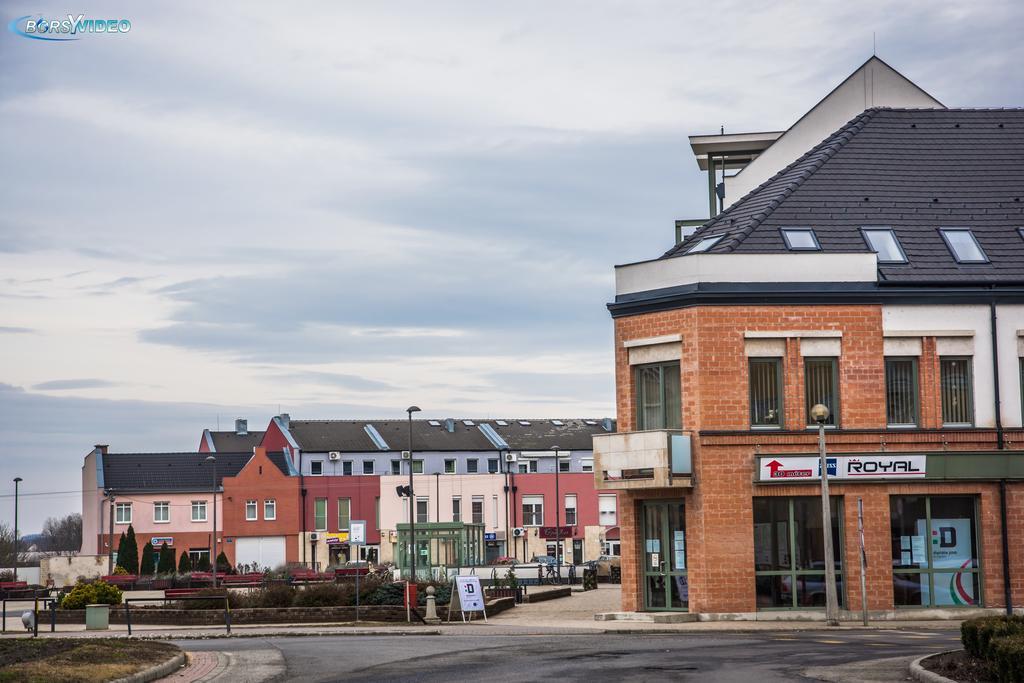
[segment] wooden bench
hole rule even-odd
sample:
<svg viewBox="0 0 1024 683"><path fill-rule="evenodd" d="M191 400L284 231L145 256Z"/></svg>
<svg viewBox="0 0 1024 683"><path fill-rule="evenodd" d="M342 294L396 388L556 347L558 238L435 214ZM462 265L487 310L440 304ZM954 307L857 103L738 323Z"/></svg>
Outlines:
<svg viewBox="0 0 1024 683"><path fill-rule="evenodd" d="M294 570L290 572L290 578L292 582L308 583L321 582L329 582L334 580L334 575L322 574L312 570Z"/></svg>
<svg viewBox="0 0 1024 683"><path fill-rule="evenodd" d="M114 575L101 576L101 580L109 584L122 588L132 588L138 579L138 575L124 574L116 574Z"/></svg>
<svg viewBox="0 0 1024 683"><path fill-rule="evenodd" d="M16 595L20 597L29 590L27 582L23 581L9 581L7 582L0 582L0 599L6 599Z"/></svg>
<svg viewBox="0 0 1024 683"><path fill-rule="evenodd" d="M227 585L241 587L250 587L262 585L264 578L263 573L248 573L250 574L230 575L224 576L220 581L223 585Z"/></svg>
<svg viewBox="0 0 1024 683"><path fill-rule="evenodd" d="M350 567L338 568L333 571L336 578L342 578L358 576L367 576L370 572L369 567L363 566L358 566L354 567Z"/></svg>
<svg viewBox="0 0 1024 683"><path fill-rule="evenodd" d="M209 588L200 588L170 588L164 590L164 597L168 599L197 596L202 591L209 591ZM219 595L225 595L226 591L218 589L216 594L211 594L210 597L216 597Z"/></svg>

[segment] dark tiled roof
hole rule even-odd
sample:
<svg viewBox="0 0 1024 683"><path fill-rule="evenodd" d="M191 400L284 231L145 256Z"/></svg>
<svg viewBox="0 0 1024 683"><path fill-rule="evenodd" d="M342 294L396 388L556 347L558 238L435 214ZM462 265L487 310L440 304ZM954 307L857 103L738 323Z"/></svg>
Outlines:
<svg viewBox="0 0 1024 683"><path fill-rule="evenodd" d="M463 419L454 419L454 432L448 432L443 419L435 421L440 425L431 425L429 420L416 419L412 425L414 451L483 451L496 450L495 446L477 426L488 423L514 450L543 450L555 445L568 450L590 450L592 446L591 435L605 433L600 419L589 420L579 419L564 419L561 426L555 425L552 420L525 420L530 425L522 425L518 419L506 419L504 426L498 424L499 420L473 420L473 425L465 425ZM391 452L408 449L408 420L337 420L309 421L292 419L288 429L302 450L308 452L340 451L345 452L374 452L380 450L363 428L370 423L383 438Z"/></svg>
<svg viewBox="0 0 1024 683"><path fill-rule="evenodd" d="M290 474L290 470L287 458L282 450L277 452L268 452L267 457L283 474L288 475Z"/></svg>
<svg viewBox="0 0 1024 683"><path fill-rule="evenodd" d="M211 431L210 434L217 452L236 453L247 452L251 452L253 448L260 445L264 435L265 431L251 431L244 435L240 435L233 431Z"/></svg>
<svg viewBox="0 0 1024 683"><path fill-rule="evenodd" d="M103 456L103 472L105 488L117 491L202 491L211 489L213 476L210 463L205 460L211 453L108 453ZM224 476L236 476L253 455L249 453L216 453L216 472L218 486Z"/></svg>
<svg viewBox="0 0 1024 683"><path fill-rule="evenodd" d="M879 264L879 282L949 282L953 284L1024 281L1024 241L1017 229L1024 226L1024 109L869 109L706 224L662 258L681 256L703 236L725 235L708 253L770 253L787 251L779 229L785 227L813 227L824 252L856 253L869 251L860 231L863 226L892 227L909 259L907 264ZM938 228L969 227L992 262L985 264L958 264L945 245Z"/></svg>

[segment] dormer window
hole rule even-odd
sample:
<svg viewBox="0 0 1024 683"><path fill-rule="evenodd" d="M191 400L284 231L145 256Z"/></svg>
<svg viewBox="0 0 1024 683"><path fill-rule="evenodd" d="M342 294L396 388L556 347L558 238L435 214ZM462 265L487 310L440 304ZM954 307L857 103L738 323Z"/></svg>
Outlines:
<svg viewBox="0 0 1024 683"><path fill-rule="evenodd" d="M821 247L813 230L806 228L782 228L781 233L788 250L793 251L820 251Z"/></svg>
<svg viewBox="0 0 1024 683"><path fill-rule="evenodd" d="M864 228L862 232L868 247L877 254L878 263L907 263L907 258L893 230L889 228Z"/></svg>
<svg viewBox="0 0 1024 683"><path fill-rule="evenodd" d="M958 263L988 263L989 260L969 228L939 229L948 248Z"/></svg>
<svg viewBox="0 0 1024 683"><path fill-rule="evenodd" d="M716 245L725 235L714 235L712 236L704 237L688 250L686 253L689 254L701 253L706 252Z"/></svg>

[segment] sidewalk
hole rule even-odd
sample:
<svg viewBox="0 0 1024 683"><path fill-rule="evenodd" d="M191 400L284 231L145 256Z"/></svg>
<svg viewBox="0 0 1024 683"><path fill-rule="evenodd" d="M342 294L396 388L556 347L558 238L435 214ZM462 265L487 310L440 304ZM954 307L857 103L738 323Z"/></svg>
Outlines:
<svg viewBox="0 0 1024 683"><path fill-rule="evenodd" d="M519 605L484 622L476 617L472 623L464 624L460 620L433 626L399 623L353 623L238 625L232 627L231 637L248 637L331 635L535 635L661 633L808 631L830 630L822 621L726 621L659 624L633 621L594 621L595 613L614 611L619 605L620 591L618 586L602 585L597 591L573 592L570 597ZM133 625L133 637L171 639L218 638L227 636L225 627L169 627L165 625ZM845 623L835 630L945 630L959 628L960 620L933 621L876 621L865 627L858 622ZM44 614L40 624L39 637L127 637L127 627L113 624L108 631L85 631L84 625L57 625L57 633L50 633L48 621ZM6 637L25 636L19 619L9 617ZM442 608L439 613L444 618L448 612Z"/></svg>

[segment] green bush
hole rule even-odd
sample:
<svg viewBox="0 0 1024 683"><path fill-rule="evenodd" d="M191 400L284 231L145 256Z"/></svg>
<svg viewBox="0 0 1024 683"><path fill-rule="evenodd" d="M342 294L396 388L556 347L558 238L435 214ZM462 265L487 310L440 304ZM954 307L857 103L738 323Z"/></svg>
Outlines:
<svg viewBox="0 0 1024 683"><path fill-rule="evenodd" d="M404 582L384 583L366 597L366 604L371 605L404 605L405 586Z"/></svg>
<svg viewBox="0 0 1024 683"><path fill-rule="evenodd" d="M320 607L353 605L355 593L354 586L342 585L330 583L310 586L297 590L293 604L297 607Z"/></svg>
<svg viewBox="0 0 1024 683"><path fill-rule="evenodd" d="M280 584L272 584L253 593L250 599L252 600L252 606L263 608L278 608L291 607L295 598L295 589L289 586Z"/></svg>
<svg viewBox="0 0 1024 683"><path fill-rule="evenodd" d="M158 560L157 573L165 575L173 574L175 570L175 553L174 549L169 547L165 541L160 545Z"/></svg>
<svg viewBox="0 0 1024 683"><path fill-rule="evenodd" d="M988 649L988 660L994 664L997 670L1000 683L1024 683L1024 632L1019 631L1011 635L996 636L991 639Z"/></svg>
<svg viewBox="0 0 1024 683"><path fill-rule="evenodd" d="M109 604L113 605L122 603L122 593L119 588L101 581L91 583L79 582L62 600L60 605L62 609L83 609L90 604Z"/></svg>
<svg viewBox="0 0 1024 683"><path fill-rule="evenodd" d="M1014 617L995 616L991 617L983 617L967 620L961 624L961 640L966 651L973 656L982 659L990 659L989 648L993 638L1024 633L1024 617L1014 616Z"/></svg>

